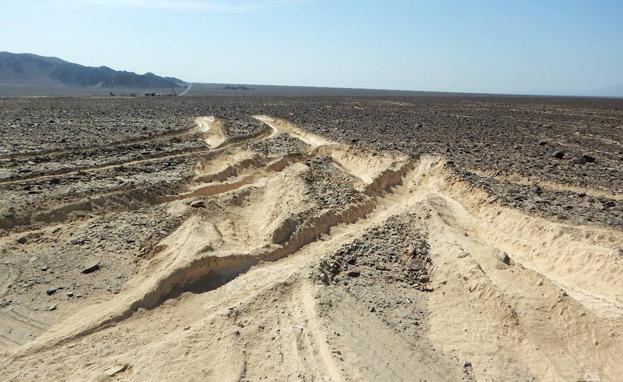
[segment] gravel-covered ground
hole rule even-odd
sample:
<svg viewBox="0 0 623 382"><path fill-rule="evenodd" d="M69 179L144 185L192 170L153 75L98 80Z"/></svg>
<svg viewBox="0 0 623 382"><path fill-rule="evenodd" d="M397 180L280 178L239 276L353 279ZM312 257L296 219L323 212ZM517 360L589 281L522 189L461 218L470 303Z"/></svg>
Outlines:
<svg viewBox="0 0 623 382"><path fill-rule="evenodd" d="M240 98L236 97L144 98L81 98L3 99L0 113L0 182L13 182L0 185L5 192L1 209L19 208L42 193L47 201L70 189L73 194L77 189L57 185L79 184L79 190L90 184L100 192L113 190L128 183L137 188L154 183L158 177L152 174L169 174L172 166L178 170L174 176L182 177L194 160L191 155L206 148L191 134L196 116L214 115L224 120L226 133L234 140L260 134L266 127L250 116L257 114L275 115L289 120L304 128L342 142L382 149L400 150L415 158L422 154L438 154L452 161L470 182L494 192L502 202L533 212L568 220L623 226L623 141L623 101L602 99L455 96L423 96L385 99L363 98ZM93 172L110 165L115 173L104 177L116 180L105 186L95 182ZM255 147L260 150L297 150L300 146L288 136L281 136L289 141L277 146ZM150 173L149 179L133 179L131 172ZM151 160L131 167L123 163ZM600 191L596 193L582 192L584 188ZM163 176L162 181L171 182L170 176Z"/></svg>
<svg viewBox="0 0 623 382"><path fill-rule="evenodd" d="M208 299L230 284L265 286L263 276L244 284L256 269L273 266L288 277L252 298L261 305L254 319L266 316L254 341L235 344L249 347L266 363L263 330L288 315L304 314L277 331L276 337L290 348L289 331L296 328L298 348L307 348L315 316L298 310L310 309L340 320L344 336L327 330L325 343L370 353L359 345L360 334L373 327L392 337L383 356L370 355L368 366L380 360L402 364L414 354L427 354L429 363L447 366L465 381L495 365L495 375L546 375L517 363L505 374L507 360L518 348L505 345L499 363L485 352L458 349L466 343L479 348L494 338L476 331L472 342L461 340L470 326L459 321L464 311L479 317L490 314L509 331L491 334L515 341L525 329L532 336L566 311L578 328L594 317L581 310L617 308L618 262L610 251L623 227L623 100L428 95L398 98L350 97L178 97L1 99L0 107L0 330L0 347L11 348L28 343L82 307L97 307L99 303L119 300L130 307L117 317L121 328L126 318L136 312L144 318L190 301L189 293ZM289 290L296 303L280 308L283 301L269 296L301 281L296 262L284 257L299 257L323 296L317 307L308 285ZM158 330L142 325L135 346L175 321L161 318ZM539 304L557 305L549 300L570 295L579 301L558 312ZM188 304L187 317L206 317L212 303ZM570 324L560 336L565 347L576 327ZM616 328L619 322L600 318L595 327ZM406 358L392 359L393 345L400 344ZM243 341L247 324L236 327L233 337ZM584 282L597 271L604 275L603 283ZM361 343L376 350L380 339L369 337ZM252 118L259 115L274 117L275 125ZM355 314L379 326L360 326ZM606 343L603 353L609 356L619 349ZM548 247L539 248L541 229ZM149 293L144 299L133 300L135 293ZM451 345L441 350L431 340ZM543 353L558 355L557 345ZM544 295L526 285L543 287ZM352 359L338 352L340 361ZM471 354L480 362L472 367Z"/></svg>

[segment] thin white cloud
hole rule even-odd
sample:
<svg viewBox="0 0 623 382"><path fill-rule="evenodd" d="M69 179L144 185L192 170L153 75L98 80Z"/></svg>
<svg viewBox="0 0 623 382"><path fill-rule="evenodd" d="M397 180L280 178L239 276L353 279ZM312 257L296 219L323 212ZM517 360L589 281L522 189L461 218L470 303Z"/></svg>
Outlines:
<svg viewBox="0 0 623 382"><path fill-rule="evenodd" d="M216 12L244 12L253 11L262 8L284 5L300 4L304 0L73 0L74 3L103 6L128 7L168 10L191 11Z"/></svg>

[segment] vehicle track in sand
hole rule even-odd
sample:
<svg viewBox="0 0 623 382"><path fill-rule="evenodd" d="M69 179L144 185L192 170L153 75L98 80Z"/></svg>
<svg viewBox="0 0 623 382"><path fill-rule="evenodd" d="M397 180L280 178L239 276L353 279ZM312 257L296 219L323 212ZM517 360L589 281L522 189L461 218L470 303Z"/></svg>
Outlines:
<svg viewBox="0 0 623 382"><path fill-rule="evenodd" d="M0 368L10 378L25 379L42 374L54 379L120 378L126 380L187 379L228 380L411 380L415 376L428 380L576 380L594 375L612 381L623 372L617 360L623 349L623 261L618 252L623 246L623 232L601 227L577 226L554 222L491 203L488 194L464 181L442 158L423 156L416 161L396 152L374 152L337 143L305 131L284 120L258 115L273 131L238 143L227 139L221 130L206 140L213 149L200 159L186 192L157 199L187 219L161 242L119 294L96 305L86 306L21 347L1 338L8 350ZM356 301L336 285L317 282L310 276L322 260L394 216L413 215L425 231L433 265L426 300L428 316L422 340L434 346L424 352L410 344L406 335L392 330L366 305L374 301ZM307 148L297 154L264 156L249 150L251 143L275 138L284 133L305 143ZM327 175L327 188L344 186L335 197L349 195L336 203L313 186ZM191 201L201 201L202 207L188 207ZM375 277L385 277L381 268ZM399 301L402 295L387 296Z"/></svg>
<svg viewBox="0 0 623 382"><path fill-rule="evenodd" d="M192 83L189 83L188 87L183 91L179 94L178 93L178 97L181 97L185 95L190 91L192 87Z"/></svg>
<svg viewBox="0 0 623 382"><path fill-rule="evenodd" d="M153 134L146 137L132 138L126 140L120 141L105 145L93 147L94 146L84 147L72 147L64 149L49 150L33 152L17 153L0 155L0 161L15 159L33 159L43 157L47 158L69 154L95 153L99 150L104 148L119 147L139 143L144 143L157 141L179 137L195 133L197 128L188 128L157 134Z"/></svg>
<svg viewBox="0 0 623 382"><path fill-rule="evenodd" d="M596 188L585 187L546 180L535 177L528 177L517 174L500 175L495 171L485 171L474 169L468 170L480 177L503 181L522 186L538 186L546 190L557 192L572 192L578 194L583 194L595 197L606 198L614 200L623 200L623 194L612 191L608 191Z"/></svg>
<svg viewBox="0 0 623 382"><path fill-rule="evenodd" d="M0 219L0 228L9 229L28 226L34 223L53 223L65 221L78 212L106 212L130 210L141 208L150 205L159 204L202 194L208 194L215 195L251 182L251 178L256 178L258 174L247 174L244 180L236 180L233 184L221 183L196 187L186 195L173 196L168 194L161 188L156 190L151 187L139 187L128 190L107 192L106 191L92 192L88 197L79 199L68 203L63 203L41 211L40 209L27 216L20 216L10 219ZM162 153L153 157L77 169L68 171L36 176L26 176L19 179L8 179L0 180L0 185L25 184L57 178L82 174L94 174L124 167L130 168L139 165L164 161L171 159L196 157L200 162L210 160L220 155L230 148L234 148L255 143L274 136L275 130L268 129L256 135L234 139L226 138L222 126L222 121L213 117L201 117L196 119L197 127L196 131L209 146L182 150L178 153ZM271 166L266 160L263 165L268 166L268 172L278 164L278 160ZM206 176L196 179L202 184L207 182ZM226 171L232 171L229 165ZM211 174L212 178L219 174Z"/></svg>
<svg viewBox="0 0 623 382"><path fill-rule="evenodd" d="M218 119L214 117L200 117L195 120L197 126L178 135L189 135L198 134L202 136L208 147L200 147L188 148L166 152L157 153L138 159L115 161L109 162L101 165L89 166L80 166L69 169L62 169L49 172L44 175L35 174L5 179L0 179L0 185L7 184L18 184L26 182L32 182L44 180L62 176L69 176L81 173L92 173L109 170L121 166L129 166L171 159L196 155L207 152L224 144L226 140L225 134L222 129L222 122ZM151 142L159 139L160 137L132 142ZM85 152L91 152L91 150Z"/></svg>

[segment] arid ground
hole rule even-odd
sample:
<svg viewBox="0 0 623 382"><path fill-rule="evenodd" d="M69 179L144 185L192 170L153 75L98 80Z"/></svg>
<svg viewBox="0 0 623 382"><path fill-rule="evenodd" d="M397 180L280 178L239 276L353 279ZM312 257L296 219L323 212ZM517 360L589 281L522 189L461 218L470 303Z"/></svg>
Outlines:
<svg viewBox="0 0 623 382"><path fill-rule="evenodd" d="M619 381L623 372L623 100L428 95L419 97L262 97L60 98L0 99L0 379L9 381L63 380L167 381Z"/></svg>

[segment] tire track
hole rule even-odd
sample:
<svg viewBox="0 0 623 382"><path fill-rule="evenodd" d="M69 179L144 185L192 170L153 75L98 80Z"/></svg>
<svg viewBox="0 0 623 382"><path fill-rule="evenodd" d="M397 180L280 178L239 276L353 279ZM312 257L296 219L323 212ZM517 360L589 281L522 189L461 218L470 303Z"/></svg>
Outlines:
<svg viewBox="0 0 623 382"><path fill-rule="evenodd" d="M185 128L187 129L176 130L169 132L151 135L147 137L136 138L120 141L105 145L86 147L74 147L63 149L48 150L44 151L0 155L0 161L15 159L35 159L41 157L46 157L46 158L59 156L67 154L74 154L95 153L99 150L107 148L114 148L139 143L146 143L173 138L192 134L196 132L196 128Z"/></svg>
<svg viewBox="0 0 623 382"><path fill-rule="evenodd" d="M521 186L534 186L536 185L546 190L556 192L571 192L579 194L583 194L599 198L605 198L615 200L623 200L623 194L610 191L603 190L596 188L584 187L541 179L534 177L527 177L519 174L501 175L496 174L494 171L486 171L475 169L469 169L468 171L475 174L480 177L492 179L509 183Z"/></svg>
<svg viewBox="0 0 623 382"><path fill-rule="evenodd" d="M74 167L70 169L62 169L50 171L45 174L34 174L18 177L0 179L0 185L23 184L21 183L33 182L65 176L70 176L77 175L83 172L95 173L112 169L122 166L129 166L187 157L212 152L220 152L225 148L230 146L237 147L244 144L251 144L269 138L273 135L265 131L258 133L254 136L243 137L236 139L230 139L226 137L222 127L222 121L213 117L199 117L194 121L198 126L180 135L186 135L199 134L203 136L208 147L202 147L188 148L170 151L147 156L147 158L115 161L99 165Z"/></svg>

